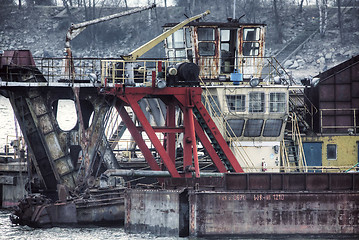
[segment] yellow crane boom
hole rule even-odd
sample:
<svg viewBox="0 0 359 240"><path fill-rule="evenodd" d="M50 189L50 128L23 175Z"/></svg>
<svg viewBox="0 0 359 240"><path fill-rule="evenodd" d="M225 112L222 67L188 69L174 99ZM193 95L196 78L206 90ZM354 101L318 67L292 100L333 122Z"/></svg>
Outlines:
<svg viewBox="0 0 359 240"><path fill-rule="evenodd" d="M184 20L180 23L165 32L153 39L138 48L127 55L121 56L124 60L129 61L134 61L141 56L161 42L175 32L187 24L193 21L203 17L211 13L208 9L207 11L203 13Z"/></svg>

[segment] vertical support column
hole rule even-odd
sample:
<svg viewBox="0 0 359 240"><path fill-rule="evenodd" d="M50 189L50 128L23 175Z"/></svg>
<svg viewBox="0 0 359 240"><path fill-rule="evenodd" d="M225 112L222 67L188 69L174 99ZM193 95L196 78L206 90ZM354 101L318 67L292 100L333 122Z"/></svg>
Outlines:
<svg viewBox="0 0 359 240"><path fill-rule="evenodd" d="M175 164L175 160L176 154L175 156L176 146L176 137L175 133L167 133L167 152L171 159L173 159ZM175 126L175 105L172 103L171 103L167 105L167 116L166 123L169 128L174 128Z"/></svg>
<svg viewBox="0 0 359 240"><path fill-rule="evenodd" d="M192 108L188 108L188 116L185 117L189 119L189 124L191 140L193 154L193 158L195 169L196 177L198 178L200 177L199 168L198 155L196 143L195 129L194 126L193 112Z"/></svg>
<svg viewBox="0 0 359 240"><path fill-rule="evenodd" d="M191 136L190 121L188 117L188 109L184 108L182 108L183 116L184 131L183 140L183 171L186 172L185 175L186 178L188 178L192 177L192 173L188 172L188 170L192 168L192 152L191 143L192 145Z"/></svg>

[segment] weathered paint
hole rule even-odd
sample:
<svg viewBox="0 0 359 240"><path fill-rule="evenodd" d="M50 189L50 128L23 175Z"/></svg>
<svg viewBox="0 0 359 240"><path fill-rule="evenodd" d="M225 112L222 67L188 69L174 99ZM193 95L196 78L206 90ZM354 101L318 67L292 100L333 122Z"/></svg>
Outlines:
<svg viewBox="0 0 359 240"><path fill-rule="evenodd" d="M338 192L334 193L329 192L323 193L303 193L293 192L293 193L273 191L259 191L251 193L235 191L237 192L196 192L190 193L190 234L196 236L242 235L247 234L253 235L260 234L359 234L359 193Z"/></svg>
<svg viewBox="0 0 359 240"><path fill-rule="evenodd" d="M193 61L200 66L200 77L205 80L218 80L219 74L224 74L221 70L221 63L222 59L221 52L221 37L220 30L236 30L236 37L232 39L236 51L233 53L234 63L235 63L233 67L240 70L248 80L251 76L256 77L262 77L261 74L264 62L265 36L265 25L261 24L253 24L226 22L228 23L210 22L200 22L194 23L186 24L186 28L191 28L191 38L193 57ZM243 28L260 28L260 33L258 43L259 44L258 55L252 56L243 56ZM203 56L199 55L199 48L198 29L201 28L210 28L214 29L215 37L213 41L208 42L215 42L215 53L211 56ZM165 45L167 57L170 58L168 44ZM175 25L171 23L164 26L165 30ZM176 49L171 49L169 50L173 51ZM183 40L187 42L187 39ZM187 47L183 49L187 49ZM229 78L228 72L227 74Z"/></svg>
<svg viewBox="0 0 359 240"><path fill-rule="evenodd" d="M354 165L358 162L358 150L357 143L359 140L358 136L342 136L339 135L335 136L327 136L307 137L303 138L303 143L308 142L318 142L322 143L322 166L335 167L341 167L340 169L343 171ZM337 144L337 160L327 160L327 148L328 144ZM335 171L339 171L336 168Z"/></svg>
<svg viewBox="0 0 359 240"><path fill-rule="evenodd" d="M314 115L314 131L326 134L348 134L349 129L358 135L359 129L358 107L359 105L359 55L352 58L320 74L316 77L320 78L319 83L314 87L308 87L305 92L311 102L319 109L323 111L319 114Z"/></svg>
<svg viewBox="0 0 359 240"><path fill-rule="evenodd" d="M115 199L109 199L106 201L96 203L95 201L83 201L83 204L81 205L76 201L76 214L77 222L81 224L105 223L109 223L117 225L122 226L124 222L124 201L123 197Z"/></svg>
<svg viewBox="0 0 359 240"><path fill-rule="evenodd" d="M124 217L124 207L123 188L113 188L109 189L94 189L88 190L83 196L70 199L66 199L66 195L62 201L53 202L42 195L30 195L26 198L20 201L12 216L11 216L13 223L25 224L30 226L39 227L44 227L74 224L109 224L122 225Z"/></svg>
<svg viewBox="0 0 359 240"><path fill-rule="evenodd" d="M25 190L24 185L26 179L26 175L21 175L23 176L17 175L19 176L7 176L12 178L13 182L12 184L6 183L0 183L2 186L1 190L2 188L1 196L2 208L8 208L16 206L19 203L17 202L28 194Z"/></svg>
<svg viewBox="0 0 359 240"><path fill-rule="evenodd" d="M194 57L195 61L194 61L200 68L200 77L204 79L214 79L218 78L219 74L220 64L219 53L220 49L219 44L219 31L218 27L214 26L206 26L206 27L214 29L215 37L214 41L209 41L215 43L215 54L212 56L203 56L199 55L199 48L198 31L198 27L194 27L192 37L193 37L192 42L193 40Z"/></svg>
<svg viewBox="0 0 359 240"><path fill-rule="evenodd" d="M238 50L237 55L238 57L236 63L237 61L237 67L246 79L248 79L253 76L253 77L258 78L262 77L263 61L265 61L264 57L265 47L265 26L251 25L246 25L238 29L237 36L237 40ZM258 55L254 56L244 56L243 53L243 29L245 28L259 28L260 30L260 35L258 43L259 43L259 51ZM265 77L267 76L263 76L263 78Z"/></svg>
<svg viewBox="0 0 359 240"><path fill-rule="evenodd" d="M125 227L126 231L131 233L150 232L160 236L179 236L182 226L180 226L180 191L164 190L140 190L130 189L126 191L125 204Z"/></svg>
<svg viewBox="0 0 359 240"><path fill-rule="evenodd" d="M164 182L164 186L170 189L176 187L182 190L144 190L128 189L125 202L126 213L125 230L131 232L150 232L159 236L177 235L183 229L188 230L188 236L228 236L275 234L349 234L353 236L359 234L359 174L350 173L257 173L255 174L226 174L225 178L191 179L169 179ZM188 224L180 224L178 219L186 220ZM188 192L182 191L187 188Z"/></svg>

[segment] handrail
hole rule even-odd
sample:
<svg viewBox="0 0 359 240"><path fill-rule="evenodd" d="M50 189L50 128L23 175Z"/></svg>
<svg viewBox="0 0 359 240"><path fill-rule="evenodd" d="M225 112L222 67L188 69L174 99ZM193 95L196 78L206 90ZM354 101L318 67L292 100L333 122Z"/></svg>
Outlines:
<svg viewBox="0 0 359 240"><path fill-rule="evenodd" d="M297 117L295 113L293 112L289 115L291 119L291 130L292 132L291 137L294 144L298 147L297 158L298 166L295 166L295 169L301 171L308 172L308 167L306 161L301 135ZM283 138L282 144L283 150L282 154L282 158L286 164L286 168L290 167L289 155L286 148L285 141Z"/></svg>
<svg viewBox="0 0 359 240"><path fill-rule="evenodd" d="M336 109L332 108L334 109L320 109L320 129L321 133L323 133L323 129L347 129L352 128L353 130L352 134L356 134L359 133L359 125L357 125L357 121L356 116L357 110L359 113L359 108L348 108ZM336 125L332 126L324 126L323 123L323 112L325 112L326 111L353 111L352 120L353 118L353 125L345 126L347 125L341 126ZM335 115L337 114L332 114Z"/></svg>
<svg viewBox="0 0 359 240"><path fill-rule="evenodd" d="M355 168L358 168L359 167L359 163L356 164L344 172L346 172L346 173ZM356 171L358 171L357 169Z"/></svg>

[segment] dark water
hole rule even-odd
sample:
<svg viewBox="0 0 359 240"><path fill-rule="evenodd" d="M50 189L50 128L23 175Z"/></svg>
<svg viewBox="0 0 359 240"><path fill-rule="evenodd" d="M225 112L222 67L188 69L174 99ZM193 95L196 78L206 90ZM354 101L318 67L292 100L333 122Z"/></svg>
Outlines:
<svg viewBox="0 0 359 240"><path fill-rule="evenodd" d="M50 240L55 239L63 239L80 240L84 239L88 240L99 239L109 239L107 240L116 239L124 240L155 239L169 240L180 239L186 239L184 238L159 238L153 235L147 234L129 234L125 233L123 227L99 227L95 226L83 227L58 227L42 229L36 229L26 226L20 226L12 224L9 218L10 212L8 211L0 210L0 239L14 239L19 240L26 239L46 239Z"/></svg>
<svg viewBox="0 0 359 240"><path fill-rule="evenodd" d="M223 239L237 240L242 239L289 239L293 240L298 239L318 239L322 240L327 239L359 239L358 236L353 236L333 235L329 236L311 235L304 236L298 235L292 236L294 235L266 236L260 236L230 237L195 238L162 237L158 237L150 234L127 234L122 227L100 227L96 226L76 227L57 227L41 229L36 229L26 226L21 226L12 224L9 218L10 212L5 210L0 210L0 239L30 240L45 239L51 240L64 239L78 240L87 239L85 240L104 239L135 240L146 239L169 240L200 240Z"/></svg>

